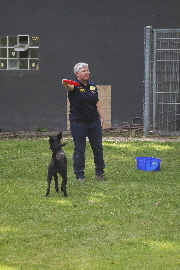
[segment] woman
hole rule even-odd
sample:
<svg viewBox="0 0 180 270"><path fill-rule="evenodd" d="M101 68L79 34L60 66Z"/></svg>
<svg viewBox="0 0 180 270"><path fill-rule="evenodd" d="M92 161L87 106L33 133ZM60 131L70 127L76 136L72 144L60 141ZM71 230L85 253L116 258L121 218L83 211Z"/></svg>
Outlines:
<svg viewBox="0 0 180 270"><path fill-rule="evenodd" d="M105 180L103 175L105 166L103 158L102 135L102 128L104 120L100 103L98 97L98 90L96 86L93 82L89 81L89 73L88 64L84 63L79 63L74 66L74 72L76 76L76 82L79 83L79 86L70 85L62 80L62 84L65 86L68 91L68 96L70 103L70 128L74 143L74 152L73 156L74 164L73 163L74 172L78 181L84 182L85 155L86 141L86 137L88 137L94 155L95 171L98 180Z"/></svg>

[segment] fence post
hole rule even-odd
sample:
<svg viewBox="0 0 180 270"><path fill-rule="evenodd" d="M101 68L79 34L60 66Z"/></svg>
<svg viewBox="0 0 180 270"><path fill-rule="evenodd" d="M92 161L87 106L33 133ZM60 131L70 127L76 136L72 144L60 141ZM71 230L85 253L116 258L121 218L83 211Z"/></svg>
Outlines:
<svg viewBox="0 0 180 270"><path fill-rule="evenodd" d="M145 86L144 99L143 118L143 123L144 135L147 135L150 131L150 100L151 82L151 43L152 31L152 27L150 26L146 26L145 29L145 36L144 47L145 65L145 76L144 80Z"/></svg>

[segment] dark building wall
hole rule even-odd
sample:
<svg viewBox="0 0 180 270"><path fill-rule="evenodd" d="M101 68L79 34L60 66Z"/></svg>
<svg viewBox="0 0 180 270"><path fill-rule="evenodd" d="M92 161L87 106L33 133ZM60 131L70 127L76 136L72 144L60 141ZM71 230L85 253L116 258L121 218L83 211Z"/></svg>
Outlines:
<svg viewBox="0 0 180 270"><path fill-rule="evenodd" d="M136 117L143 117L144 67L144 27L149 25L155 28L180 28L179 20L180 4L179 0L91 0L34 0L30 1L24 0L0 0L1 27L0 36L21 35L32 35L40 37L40 67L39 71L0 70L0 127L2 131L25 130L35 130L37 126L42 126L52 130L66 130L66 92L61 83L62 78L74 79L73 66L78 62L88 62L91 73L91 78L97 85L112 85L112 125L130 121Z"/></svg>

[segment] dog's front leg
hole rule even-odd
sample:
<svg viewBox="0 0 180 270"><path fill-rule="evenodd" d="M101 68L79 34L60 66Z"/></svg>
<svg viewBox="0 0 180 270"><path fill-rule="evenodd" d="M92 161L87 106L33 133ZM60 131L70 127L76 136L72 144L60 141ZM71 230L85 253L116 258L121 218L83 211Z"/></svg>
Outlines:
<svg viewBox="0 0 180 270"><path fill-rule="evenodd" d="M56 192L59 192L58 183L58 177L56 172L54 175L55 186Z"/></svg>
<svg viewBox="0 0 180 270"><path fill-rule="evenodd" d="M66 190L66 183L68 182L63 180L62 183L61 190L64 194L64 197L67 197L68 196Z"/></svg>
<svg viewBox="0 0 180 270"><path fill-rule="evenodd" d="M51 181L52 177L51 179L48 175L47 180L47 191L45 196L48 196L50 191L50 187Z"/></svg>
<svg viewBox="0 0 180 270"><path fill-rule="evenodd" d="M65 197L67 197L68 196L66 191L67 179L67 170L65 173L61 174L62 178L61 191L63 192Z"/></svg>

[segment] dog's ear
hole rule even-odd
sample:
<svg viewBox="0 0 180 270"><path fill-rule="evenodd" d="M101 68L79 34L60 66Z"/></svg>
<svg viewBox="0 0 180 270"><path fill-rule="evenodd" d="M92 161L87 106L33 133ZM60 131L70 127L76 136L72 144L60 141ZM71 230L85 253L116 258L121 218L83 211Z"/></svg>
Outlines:
<svg viewBox="0 0 180 270"><path fill-rule="evenodd" d="M57 139L60 141L62 138L62 132L61 132L57 135Z"/></svg>

